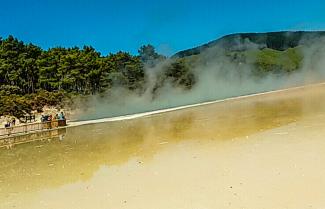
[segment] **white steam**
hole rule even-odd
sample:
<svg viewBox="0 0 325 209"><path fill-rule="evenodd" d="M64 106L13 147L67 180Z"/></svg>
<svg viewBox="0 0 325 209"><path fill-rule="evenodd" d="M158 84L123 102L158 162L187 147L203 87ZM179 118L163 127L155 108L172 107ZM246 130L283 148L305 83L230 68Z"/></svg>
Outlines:
<svg viewBox="0 0 325 209"><path fill-rule="evenodd" d="M167 82L159 91L158 95L153 98L152 91L153 87L156 83L157 77L162 68L163 63L154 68L149 68L145 70L148 78L146 92L140 96L132 92L116 86L106 97L94 97L86 104L87 108L77 115L76 119L80 120L104 118L143 112L174 107L184 105L192 104L238 96L296 86L322 81L325 77L325 39L320 38L311 44L304 45L301 49L304 57L302 68L293 73L287 74L269 74L263 78L259 78L252 76L253 68L252 64L233 62L223 54L223 50L217 47L211 48L201 53L199 57L200 62L190 70L195 74L195 77L197 82L191 90L185 90L173 86ZM239 41L236 47L238 49L257 49L263 47L245 40Z"/></svg>

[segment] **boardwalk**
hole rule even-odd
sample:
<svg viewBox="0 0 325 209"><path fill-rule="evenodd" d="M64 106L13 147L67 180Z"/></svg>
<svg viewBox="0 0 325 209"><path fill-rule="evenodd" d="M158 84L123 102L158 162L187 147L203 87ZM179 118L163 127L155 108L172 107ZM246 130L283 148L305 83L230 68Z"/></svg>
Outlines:
<svg viewBox="0 0 325 209"><path fill-rule="evenodd" d="M66 121L64 120L57 120L59 121L54 120L54 121L45 122L41 123L33 123L17 126L15 126L7 128L0 128L0 147L11 147L12 145L29 142L32 141L46 139L46 138L59 137L63 135L61 134L64 134L66 130L64 127L66 125Z"/></svg>
<svg viewBox="0 0 325 209"><path fill-rule="evenodd" d="M7 128L0 128L0 138L6 138L12 136L24 134L46 130L53 129L63 126L67 125L66 124L65 120L55 120L53 121L46 122L40 123L34 123L26 124L18 126L15 126Z"/></svg>

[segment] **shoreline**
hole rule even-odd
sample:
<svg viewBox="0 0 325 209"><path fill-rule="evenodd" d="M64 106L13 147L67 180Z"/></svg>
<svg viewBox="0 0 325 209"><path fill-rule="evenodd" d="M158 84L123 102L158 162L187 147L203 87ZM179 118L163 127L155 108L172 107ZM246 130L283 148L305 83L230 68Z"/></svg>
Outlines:
<svg viewBox="0 0 325 209"><path fill-rule="evenodd" d="M266 92L256 93L228 98L224 99L211 101L193 104L180 106L176 107L151 111L139 113L131 114L120 116L89 120L79 121L67 121L68 124L67 127L74 127L78 126L95 124L102 123L119 121L126 120L130 120L139 118L146 117L163 113L173 112L174 111L192 108L219 103L231 101L237 101L235 100L250 98L258 96L273 94L302 89L310 87L314 87L321 86L325 85L325 81L321 83L309 84L302 86L291 87L283 89L275 90Z"/></svg>
<svg viewBox="0 0 325 209"><path fill-rule="evenodd" d="M58 207L68 209L76 207L76 202L99 209L101 205L94 206L94 202L104 202L108 208L123 208L134 209L133 205L140 205L153 198L156 205L163 204L160 208L191 208L194 195L196 203L213 208L258 208L263 204L268 209L285 207L295 209L302 205L308 206L312 202L316 209L325 204L322 194L325 192L325 183L322 179L325 168L325 144L324 140L325 112L325 85L317 87L306 88L263 96L227 102L134 120L79 127L67 129L62 141L57 137L37 142L29 142L22 146L6 147L11 151L3 151L2 176L4 194L0 198L4 202L8 202L7 207L30 208ZM306 185L316 191L318 196L305 189ZM124 189L119 182L123 182L131 189ZM173 202L161 200L162 196L169 198ZM159 187L158 193L152 194L153 189ZM292 194L289 203L286 194ZM12 169L26 172L19 172L13 173ZM216 196L219 200L211 202ZM29 189L25 190L27 181ZM58 197L62 204L58 205ZM153 206L149 202L148 209Z"/></svg>

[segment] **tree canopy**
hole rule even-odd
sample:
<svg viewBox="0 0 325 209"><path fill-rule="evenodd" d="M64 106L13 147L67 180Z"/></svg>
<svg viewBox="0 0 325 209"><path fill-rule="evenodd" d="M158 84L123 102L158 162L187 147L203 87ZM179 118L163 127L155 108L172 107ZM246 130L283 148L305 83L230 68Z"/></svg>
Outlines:
<svg viewBox="0 0 325 209"><path fill-rule="evenodd" d="M71 101L73 97L101 94L116 86L121 87L140 95L148 90L148 70L157 66L161 69L156 72L155 84L150 83L153 98L160 88L167 82L175 86L189 91L197 82L193 69L196 64L205 59L199 59L199 54L186 57L173 57L169 59L157 53L154 47L149 44L140 47L136 56L126 52L111 53L105 56L100 53L90 46L66 48L57 47L46 50L32 44L26 44L11 35L4 39L0 38L0 115L11 115L19 117L29 114L34 110L41 111L45 105L58 106L66 99ZM298 47L280 51L268 48L249 51L234 51L226 54L230 61L236 63L248 63L255 67L258 74L273 72L291 72L300 68L303 57ZM249 60L253 60L251 64Z"/></svg>
<svg viewBox="0 0 325 209"><path fill-rule="evenodd" d="M0 115L13 115L19 117L29 113L33 110L41 111L43 106L48 105L57 105L61 103L63 99L72 95L92 95L105 92L114 86L119 86L138 93L144 92L146 81L146 77L145 68L153 67L158 63L167 58L157 53L152 45L145 45L139 48L139 55L133 55L127 52L121 52L113 53L103 56L91 46L65 48L61 47L57 47L44 50L39 47L32 44L26 44L11 35L4 39L0 38Z"/></svg>

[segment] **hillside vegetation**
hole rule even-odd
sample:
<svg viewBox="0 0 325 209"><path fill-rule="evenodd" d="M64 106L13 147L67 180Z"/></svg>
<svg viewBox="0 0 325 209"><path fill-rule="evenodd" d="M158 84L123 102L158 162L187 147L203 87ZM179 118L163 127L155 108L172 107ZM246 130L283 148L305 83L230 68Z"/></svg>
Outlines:
<svg viewBox="0 0 325 209"><path fill-rule="evenodd" d="M202 46L178 53L170 58L159 55L151 45L141 46L138 55L133 55L127 52L118 52L104 56L90 46L68 48L58 47L44 50L34 44L27 44L11 36L0 40L0 116L11 115L20 118L34 111L41 112L44 106L55 106L59 108L67 105L71 107L76 98L86 98L92 95L104 95L114 87L122 87L136 94L141 95L149 89L154 97L167 82L173 86L187 91L195 86L197 74L193 70L197 66L214 59L213 55L207 58L204 54L206 50L214 47L223 53L226 59L235 64L240 64L244 63L253 66L255 75L262 76L268 73L290 73L300 69L303 59L303 54L300 47L303 39L303 32L288 34L280 33L258 34L240 34L227 36ZM160 68L155 75L154 84L150 84L149 72L155 68ZM315 33L307 33L309 38L316 35L324 35L323 31ZM248 48L252 43L257 45ZM251 41L247 46L246 41Z"/></svg>
<svg viewBox="0 0 325 209"><path fill-rule="evenodd" d="M288 31L284 31L282 32L254 33L243 33L233 34L227 35L219 39L210 42L206 44L176 53L173 57L186 57L199 54L206 50L210 48L217 47L224 50L229 51L241 51L246 50L252 47L257 47L255 48L262 49L267 48L279 51L284 51L290 48L294 48L303 45L311 44L312 43L319 38L325 37L325 31L315 31L311 32L301 31L294 32Z"/></svg>

